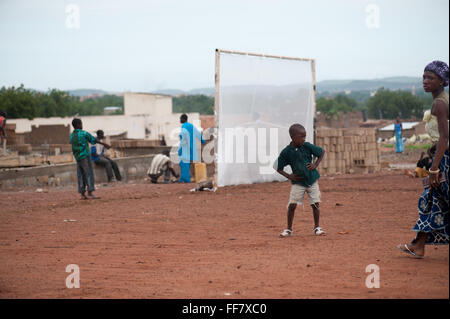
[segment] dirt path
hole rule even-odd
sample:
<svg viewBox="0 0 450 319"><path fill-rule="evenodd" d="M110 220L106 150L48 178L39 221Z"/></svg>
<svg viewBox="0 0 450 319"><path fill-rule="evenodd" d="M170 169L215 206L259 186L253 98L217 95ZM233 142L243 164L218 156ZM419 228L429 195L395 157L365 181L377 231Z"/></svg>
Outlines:
<svg viewBox="0 0 450 319"><path fill-rule="evenodd" d="M449 298L449 246L427 247L425 260L416 260L398 251L397 244L410 241L414 234L411 230L417 218L417 201L421 188L420 181L406 177L399 172L392 171L369 175L348 175L321 178L320 183L322 193L321 224L328 235L316 238L312 233L313 221L311 208L298 206L294 223L294 236L282 239L277 236L285 226L286 208L290 187L289 183L271 183L222 188L216 193L188 193L192 185L123 184L97 190L100 200L80 201L74 189L50 189L48 193L37 193L33 190L1 193L0 224L0 298ZM66 289L66 267L71 263L80 267L81 288ZM379 265L381 289L368 289L365 284L368 264Z"/></svg>

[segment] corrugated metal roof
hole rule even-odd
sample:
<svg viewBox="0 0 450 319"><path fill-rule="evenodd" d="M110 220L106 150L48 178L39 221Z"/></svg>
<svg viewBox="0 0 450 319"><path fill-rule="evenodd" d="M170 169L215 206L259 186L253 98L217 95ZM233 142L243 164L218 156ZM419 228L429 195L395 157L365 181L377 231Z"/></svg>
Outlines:
<svg viewBox="0 0 450 319"><path fill-rule="evenodd" d="M415 126L421 122L402 122L402 130L411 129ZM381 131L394 131L394 124L390 124L386 126L379 129Z"/></svg>

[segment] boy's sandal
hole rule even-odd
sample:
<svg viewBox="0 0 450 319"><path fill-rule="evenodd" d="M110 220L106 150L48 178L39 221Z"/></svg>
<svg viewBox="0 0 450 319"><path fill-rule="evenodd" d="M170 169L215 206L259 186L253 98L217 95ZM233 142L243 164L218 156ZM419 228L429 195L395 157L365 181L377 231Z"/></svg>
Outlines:
<svg viewBox="0 0 450 319"><path fill-rule="evenodd" d="M314 229L314 233L316 236L325 235L325 233L321 227L317 227Z"/></svg>
<svg viewBox="0 0 450 319"><path fill-rule="evenodd" d="M292 235L292 230L286 229L284 230L283 230L282 234L281 232L279 236L282 237L287 237Z"/></svg>

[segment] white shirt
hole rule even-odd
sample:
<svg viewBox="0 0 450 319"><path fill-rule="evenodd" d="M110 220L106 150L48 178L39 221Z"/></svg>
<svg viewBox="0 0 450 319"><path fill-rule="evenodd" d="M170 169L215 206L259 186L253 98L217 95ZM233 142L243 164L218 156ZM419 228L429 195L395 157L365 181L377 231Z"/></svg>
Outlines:
<svg viewBox="0 0 450 319"><path fill-rule="evenodd" d="M170 160L170 158L165 155L161 154L157 154L153 159L150 167L147 172L147 174L158 174L165 164L166 165Z"/></svg>

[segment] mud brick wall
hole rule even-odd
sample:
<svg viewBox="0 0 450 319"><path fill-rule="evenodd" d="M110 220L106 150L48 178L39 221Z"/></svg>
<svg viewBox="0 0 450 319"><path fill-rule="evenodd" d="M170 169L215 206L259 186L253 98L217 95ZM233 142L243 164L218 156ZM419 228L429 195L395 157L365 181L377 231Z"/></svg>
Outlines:
<svg viewBox="0 0 450 319"><path fill-rule="evenodd" d="M316 120L315 127L318 128L324 127L333 128L352 128L359 127L362 122L363 124L363 119L362 112L357 111L357 112L342 113L336 116L330 117L322 113L316 115Z"/></svg>
<svg viewBox="0 0 450 319"><path fill-rule="evenodd" d="M7 145L14 145L21 144L25 144L24 135L20 134L21 135L16 134L15 129L16 131L16 124L9 124L7 123L5 128L5 132L7 136Z"/></svg>
<svg viewBox="0 0 450 319"><path fill-rule="evenodd" d="M70 125L41 125L37 126L33 125L31 133L25 134L25 143L34 145L51 144L65 144L69 143L70 129Z"/></svg>
<svg viewBox="0 0 450 319"><path fill-rule="evenodd" d="M169 146L161 146L159 140L111 140L110 144L116 153L118 157L135 156L142 155L159 154L166 150L170 152L172 148Z"/></svg>
<svg viewBox="0 0 450 319"><path fill-rule="evenodd" d="M359 128L337 129L320 128L316 130L315 139L315 144L325 149L326 153L318 168L320 175L340 174L353 173L372 173L380 170L380 151L376 139L376 131L372 128Z"/></svg>
<svg viewBox="0 0 450 319"><path fill-rule="evenodd" d="M214 115L200 115L201 127L204 129L213 128L214 126Z"/></svg>

